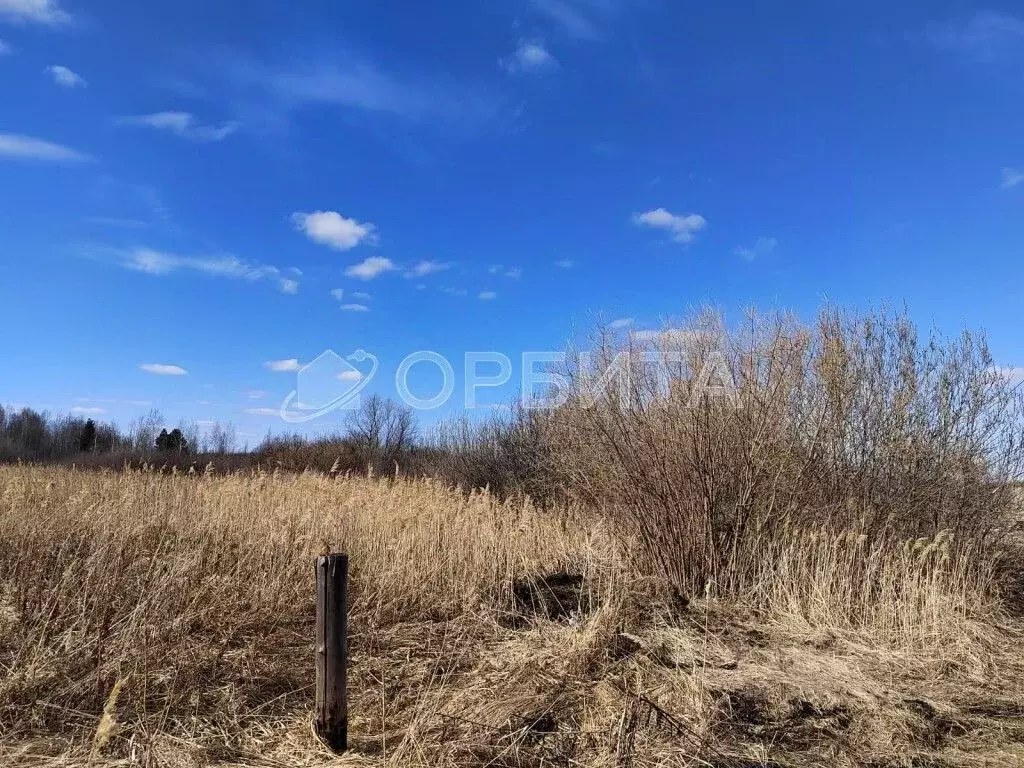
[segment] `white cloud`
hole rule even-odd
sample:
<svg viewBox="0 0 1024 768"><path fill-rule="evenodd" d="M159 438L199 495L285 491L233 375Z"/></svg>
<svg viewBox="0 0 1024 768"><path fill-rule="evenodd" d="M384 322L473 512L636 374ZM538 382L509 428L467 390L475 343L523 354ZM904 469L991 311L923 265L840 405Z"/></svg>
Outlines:
<svg viewBox="0 0 1024 768"><path fill-rule="evenodd" d="M484 124L497 113L501 101L488 90L456 82L447 77L419 71L408 77L398 77L382 70L372 62L339 50L334 53L330 61L299 67L274 67L239 59L230 62L227 71L237 87L247 92L262 89L279 110L290 111L307 104L329 105L375 113L393 115L412 121L430 120L457 126L460 130Z"/></svg>
<svg viewBox="0 0 1024 768"><path fill-rule="evenodd" d="M482 300L493 300L497 298L497 293L493 291L483 291L478 294L478 298Z"/></svg>
<svg viewBox="0 0 1024 768"><path fill-rule="evenodd" d="M997 368L994 370L1008 382L1014 385L1019 385L1024 384L1024 367L1005 366Z"/></svg>
<svg viewBox="0 0 1024 768"><path fill-rule="evenodd" d="M578 39L595 41L599 40L601 36L596 24L583 11L578 8L579 0L575 3L570 0L532 0L531 4L538 11L560 25L569 36ZM590 3L591 6L603 6L607 7L608 3Z"/></svg>
<svg viewBox="0 0 1024 768"><path fill-rule="evenodd" d="M969 19L930 24L927 30L929 37L936 46L943 49L960 51L982 62L992 62L1004 54L1015 50L1020 40L1024 38L1024 20L1004 13L982 10L974 13Z"/></svg>
<svg viewBox="0 0 1024 768"><path fill-rule="evenodd" d="M659 208L638 214L634 214L633 220L635 224L665 231L671 235L673 241L680 243L687 244L693 241L697 233L706 227L706 219L699 214L691 213L680 215L673 214L664 208Z"/></svg>
<svg viewBox="0 0 1024 768"><path fill-rule="evenodd" d="M246 408L245 413L253 415L264 416L280 416L280 409L264 407L260 407L258 408Z"/></svg>
<svg viewBox="0 0 1024 768"><path fill-rule="evenodd" d="M32 22L49 25L59 25L71 22L71 16L61 8L57 0L0 0L0 16L15 22Z"/></svg>
<svg viewBox="0 0 1024 768"><path fill-rule="evenodd" d="M608 324L608 328L615 330L626 328L630 326L634 323L634 318L621 318L613 321Z"/></svg>
<svg viewBox="0 0 1024 768"><path fill-rule="evenodd" d="M338 374L337 378L342 381L359 381L363 378L363 374L357 370L346 370Z"/></svg>
<svg viewBox="0 0 1024 768"><path fill-rule="evenodd" d="M363 261L346 269L344 274L349 277L365 280L370 280L386 272L393 271L397 268L390 259L382 257L369 257Z"/></svg>
<svg viewBox="0 0 1024 768"><path fill-rule="evenodd" d="M44 71L50 75L56 84L66 88L86 87L87 83L85 79L65 66L59 65L52 65L47 67Z"/></svg>
<svg viewBox="0 0 1024 768"><path fill-rule="evenodd" d="M373 224L359 222L354 219L347 218L335 211L317 211L312 213L297 212L292 215L292 220L298 230L304 232L309 239L340 251L347 251L362 243L376 243L376 228Z"/></svg>
<svg viewBox="0 0 1024 768"><path fill-rule="evenodd" d="M13 52L10 46L4 41L0 38L0 56L4 55L8 55Z"/></svg>
<svg viewBox="0 0 1024 768"><path fill-rule="evenodd" d="M752 247L748 247L740 246L734 249L734 254L748 260L752 260L758 257L766 256L774 251L778 244L777 238L772 237L759 237Z"/></svg>
<svg viewBox="0 0 1024 768"><path fill-rule="evenodd" d="M405 278L417 278L447 270L451 267L451 263L446 263L428 260L422 260L404 273Z"/></svg>
<svg viewBox="0 0 1024 768"><path fill-rule="evenodd" d="M351 303L349 304L344 304L340 307L343 311L356 312L369 312L369 307L363 304L355 303Z"/></svg>
<svg viewBox="0 0 1024 768"><path fill-rule="evenodd" d="M179 111L167 111L145 115L124 117L117 121L123 125L143 126L170 132L180 137L199 142L219 142L237 131L240 126L238 122L231 121L216 125L200 125L193 114Z"/></svg>
<svg viewBox="0 0 1024 768"><path fill-rule="evenodd" d="M251 400L256 400L265 398L268 394L268 392L261 390L251 390L246 393L247 398Z"/></svg>
<svg viewBox="0 0 1024 768"><path fill-rule="evenodd" d="M501 60L501 65L511 74L525 73L536 73L557 68L558 62L545 47L542 43L523 41L510 58Z"/></svg>
<svg viewBox="0 0 1024 768"><path fill-rule="evenodd" d="M368 301L372 299L372 297L369 293L358 291L351 293L351 297L358 300L363 301Z"/></svg>
<svg viewBox="0 0 1024 768"><path fill-rule="evenodd" d="M335 288L330 291L330 295L335 299L342 302L345 293L343 289L339 288Z"/></svg>
<svg viewBox="0 0 1024 768"><path fill-rule="evenodd" d="M568 259L563 259L555 262L555 265L559 267L564 269L568 269L574 267L576 263L575 261Z"/></svg>
<svg viewBox="0 0 1024 768"><path fill-rule="evenodd" d="M1024 171L1010 167L1004 167L1001 171L1002 178L1001 187L1005 189L1014 187L1024 181Z"/></svg>
<svg viewBox="0 0 1024 768"><path fill-rule="evenodd" d="M102 407L87 407L77 406L70 409L71 413L80 414L101 414L107 412Z"/></svg>
<svg viewBox="0 0 1024 768"><path fill-rule="evenodd" d="M127 229L144 229L149 227L150 223L137 219L96 216L85 216L83 220L94 225Z"/></svg>
<svg viewBox="0 0 1024 768"><path fill-rule="evenodd" d="M296 372L302 367L296 358L268 361L263 364L268 369L275 372Z"/></svg>
<svg viewBox="0 0 1024 768"><path fill-rule="evenodd" d="M94 158L86 154L62 145L27 136L11 134L0 134L0 157L5 157L52 162L91 162Z"/></svg>
<svg viewBox="0 0 1024 768"><path fill-rule="evenodd" d="M500 275L512 279L519 279L522 275L522 270L518 267L508 267L501 265L493 265L488 268L488 273L494 275Z"/></svg>
<svg viewBox="0 0 1024 768"><path fill-rule="evenodd" d="M138 248L126 253L121 253L121 266L137 271L156 276L162 276L178 271L194 271L210 276L254 282L266 279L276 281L281 291L287 294L297 293L299 285L297 281L281 276L281 270L274 266L248 263L232 255L201 257L182 256L146 248Z"/></svg>
<svg viewBox="0 0 1024 768"><path fill-rule="evenodd" d="M176 365L152 363L148 363L137 366L142 370L151 374L165 376L180 376L187 375L188 371L181 367Z"/></svg>

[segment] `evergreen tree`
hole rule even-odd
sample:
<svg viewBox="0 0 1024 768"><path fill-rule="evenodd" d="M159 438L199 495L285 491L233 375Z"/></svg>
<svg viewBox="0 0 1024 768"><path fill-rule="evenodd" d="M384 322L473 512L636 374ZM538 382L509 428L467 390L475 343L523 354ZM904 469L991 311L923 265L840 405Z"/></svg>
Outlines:
<svg viewBox="0 0 1024 768"><path fill-rule="evenodd" d="M163 452L167 452L188 453L188 447L187 441L179 428L175 428L169 434L165 428L160 433L156 440L156 448Z"/></svg>
<svg viewBox="0 0 1024 768"><path fill-rule="evenodd" d="M79 449L83 452L91 452L95 449L97 437L97 432L95 422L91 419L86 421L79 439Z"/></svg>

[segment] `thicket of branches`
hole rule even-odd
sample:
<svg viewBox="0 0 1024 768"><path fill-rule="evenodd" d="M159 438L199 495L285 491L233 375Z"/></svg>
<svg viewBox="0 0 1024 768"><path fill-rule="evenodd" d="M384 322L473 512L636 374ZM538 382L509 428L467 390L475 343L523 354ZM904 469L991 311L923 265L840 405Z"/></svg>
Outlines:
<svg viewBox="0 0 1024 768"><path fill-rule="evenodd" d="M1017 502L1013 485L1024 468L1024 399L1019 388L995 365L983 337L969 333L948 340L934 332L923 338L905 315L882 311L859 316L826 309L810 327L786 315L750 316L740 328L729 329L718 312L705 312L653 338L621 337L602 331L592 340L593 356L571 355L565 374L571 383L569 400L550 416L544 432L550 458L564 488L639 537L651 566L684 599L706 589L734 594L758 589L778 562L778 543L813 532L828 541L851 534L869 550L882 543L949 532L982 546L1002 533ZM630 375L594 398L593 384L603 372L629 361Z"/></svg>

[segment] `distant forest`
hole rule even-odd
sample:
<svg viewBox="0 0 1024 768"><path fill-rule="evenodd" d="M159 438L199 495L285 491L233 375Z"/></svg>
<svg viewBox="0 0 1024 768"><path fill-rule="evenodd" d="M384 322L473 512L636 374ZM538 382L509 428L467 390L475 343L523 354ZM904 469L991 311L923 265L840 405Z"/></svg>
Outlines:
<svg viewBox="0 0 1024 768"><path fill-rule="evenodd" d="M204 431L198 424L183 422L169 428L160 412L153 410L130 423L125 432L115 425L73 415L53 415L28 408L16 409L0 406L0 462L24 461L35 462L64 462L90 455L146 455L157 452L182 454L205 453L227 454L238 450L234 425L215 423Z"/></svg>

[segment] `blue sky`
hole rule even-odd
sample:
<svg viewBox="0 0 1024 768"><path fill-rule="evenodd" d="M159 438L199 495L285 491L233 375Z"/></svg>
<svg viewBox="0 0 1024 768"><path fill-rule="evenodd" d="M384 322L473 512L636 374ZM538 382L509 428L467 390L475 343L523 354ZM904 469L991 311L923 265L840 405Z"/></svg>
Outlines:
<svg viewBox="0 0 1024 768"><path fill-rule="evenodd" d="M1024 229L1024 12L1011 6L948 2L686 3L663 0L488 0L422 4L377 0L233 3L0 0L0 301L5 313L0 400L126 422L154 405L175 420L232 420L252 441L282 423L269 414L295 386L295 368L329 348L344 354L361 347L379 356L381 373L369 389L391 393L395 368L407 353L428 348L460 360L464 350L554 350L598 316L646 329L705 301L735 312L749 305L811 313L827 299L847 305L905 301L919 322L952 331L965 324L986 329L1003 365L1024 364L1019 317Z"/></svg>

